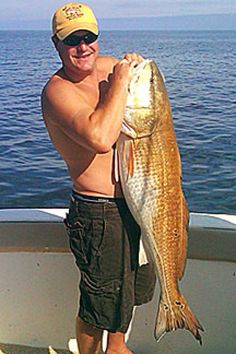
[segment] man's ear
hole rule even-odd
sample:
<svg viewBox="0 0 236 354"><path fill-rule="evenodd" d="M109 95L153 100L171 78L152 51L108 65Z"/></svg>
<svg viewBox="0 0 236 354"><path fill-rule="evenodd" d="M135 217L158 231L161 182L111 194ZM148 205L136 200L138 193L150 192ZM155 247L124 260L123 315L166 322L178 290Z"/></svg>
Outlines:
<svg viewBox="0 0 236 354"><path fill-rule="evenodd" d="M53 36L52 35L52 40L56 49L57 49L57 48L59 41L59 40L56 34Z"/></svg>

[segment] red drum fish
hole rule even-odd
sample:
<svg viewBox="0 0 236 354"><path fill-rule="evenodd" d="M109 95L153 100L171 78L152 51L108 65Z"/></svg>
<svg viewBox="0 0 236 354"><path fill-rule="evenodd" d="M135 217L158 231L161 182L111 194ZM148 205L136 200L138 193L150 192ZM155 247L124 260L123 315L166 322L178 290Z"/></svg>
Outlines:
<svg viewBox="0 0 236 354"><path fill-rule="evenodd" d="M171 109L162 74L155 63L149 60L144 60L135 68L133 77L131 81L124 120L122 126L122 132L117 143L117 149L119 161L119 173L124 196L132 214L141 228L142 238L147 255L151 256L155 263L161 290L154 334L157 341L167 332L182 328L189 330L202 345L201 337L199 331L203 329L201 325L191 310L179 289L178 282L183 276L186 262L187 250L188 210L181 186L181 162L172 119Z"/></svg>

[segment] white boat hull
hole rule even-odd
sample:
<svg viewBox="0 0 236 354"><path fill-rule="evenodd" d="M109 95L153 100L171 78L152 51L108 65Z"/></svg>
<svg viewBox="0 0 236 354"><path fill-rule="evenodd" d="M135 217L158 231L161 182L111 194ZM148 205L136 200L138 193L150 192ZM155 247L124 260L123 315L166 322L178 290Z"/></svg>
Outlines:
<svg viewBox="0 0 236 354"><path fill-rule="evenodd" d="M67 348L68 339L75 337L74 323L78 305L78 289L79 273L75 265L73 256L69 253L67 237L61 221L67 210L63 209L26 210L0 210L0 267L1 271L0 284L0 342L27 345L38 347L47 347L51 345L56 348ZM171 354L224 354L236 354L236 318L235 314L236 294L236 216L223 215L191 214L190 227L188 260L185 275L180 284L181 288L191 307L204 327L202 348L187 331L180 330L168 334L157 344L154 338L153 333L159 293L158 284L153 301L136 309L128 342L129 347L137 354L150 354L154 353Z"/></svg>

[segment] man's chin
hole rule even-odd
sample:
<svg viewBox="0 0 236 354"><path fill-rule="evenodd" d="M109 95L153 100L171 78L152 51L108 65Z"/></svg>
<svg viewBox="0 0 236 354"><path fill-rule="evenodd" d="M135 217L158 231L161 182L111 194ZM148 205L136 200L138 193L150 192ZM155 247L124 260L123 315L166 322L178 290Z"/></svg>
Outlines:
<svg viewBox="0 0 236 354"><path fill-rule="evenodd" d="M89 55L87 56L81 57L77 57L76 60L76 66L82 70L90 70L94 68L95 60L95 59L93 55Z"/></svg>

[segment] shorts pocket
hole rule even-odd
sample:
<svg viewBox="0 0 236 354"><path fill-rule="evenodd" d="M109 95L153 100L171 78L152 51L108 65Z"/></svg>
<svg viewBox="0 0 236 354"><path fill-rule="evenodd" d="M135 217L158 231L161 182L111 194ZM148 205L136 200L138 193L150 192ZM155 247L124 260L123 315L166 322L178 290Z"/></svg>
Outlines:
<svg viewBox="0 0 236 354"><path fill-rule="evenodd" d="M78 215L76 216L70 213L68 213L64 221L69 239L70 248L72 252L75 257L76 263L79 267L80 269L84 269L87 267L88 263L87 255L88 241L86 235L85 226L82 220L81 221Z"/></svg>
<svg viewBox="0 0 236 354"><path fill-rule="evenodd" d="M80 269L80 270L88 272L96 272L99 268L98 264L98 260L100 256L100 249L103 242L104 230L104 224L103 220L99 220L89 219L83 216L76 214L71 210L64 221L67 231L69 237L69 241L71 250L75 257L76 263Z"/></svg>
<svg viewBox="0 0 236 354"><path fill-rule="evenodd" d="M80 302L80 310L79 315L84 321L94 325L99 328L106 329L110 331L116 331L120 326L120 314L121 292L121 280L110 280L112 281L97 280L89 277L85 274L82 273L81 281L80 286L81 293Z"/></svg>

